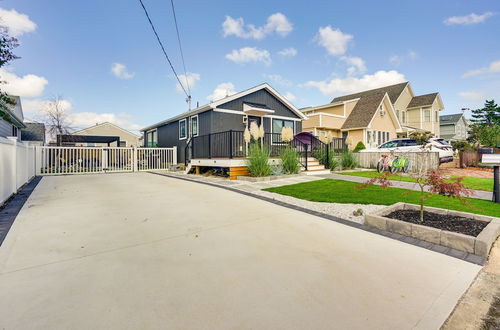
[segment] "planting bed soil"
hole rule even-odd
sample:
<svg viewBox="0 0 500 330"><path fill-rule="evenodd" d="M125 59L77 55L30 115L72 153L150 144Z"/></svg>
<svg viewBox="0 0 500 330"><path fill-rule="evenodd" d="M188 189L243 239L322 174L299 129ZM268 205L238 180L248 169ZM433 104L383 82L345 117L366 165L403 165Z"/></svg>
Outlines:
<svg viewBox="0 0 500 330"><path fill-rule="evenodd" d="M488 224L488 222L479 221L464 217L445 214L440 214L424 211L424 221L420 223L420 211L405 209L403 210L397 210L392 212L385 216L386 217L414 224L422 225L439 229L463 234L475 237L477 237Z"/></svg>

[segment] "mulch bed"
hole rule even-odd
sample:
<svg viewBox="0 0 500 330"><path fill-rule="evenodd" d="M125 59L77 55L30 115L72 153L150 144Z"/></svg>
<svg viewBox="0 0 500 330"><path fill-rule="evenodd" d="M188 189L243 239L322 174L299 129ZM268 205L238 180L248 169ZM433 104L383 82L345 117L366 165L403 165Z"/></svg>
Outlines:
<svg viewBox="0 0 500 330"><path fill-rule="evenodd" d="M430 212L424 211L424 221L420 223L420 211L416 210L396 210L385 216L386 217L410 223L422 225L439 229L463 234L475 237L477 237L479 234L488 224L487 222L477 221L469 218L457 216L439 214Z"/></svg>

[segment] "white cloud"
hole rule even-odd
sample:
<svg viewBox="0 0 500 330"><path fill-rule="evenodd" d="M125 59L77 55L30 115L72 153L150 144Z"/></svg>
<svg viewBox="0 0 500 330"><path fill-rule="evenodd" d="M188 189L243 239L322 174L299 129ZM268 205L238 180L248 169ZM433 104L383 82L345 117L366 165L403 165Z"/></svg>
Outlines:
<svg viewBox="0 0 500 330"><path fill-rule="evenodd" d="M234 50L230 53L225 56L228 59L236 63L241 64L251 62L261 62L266 65L270 65L272 61L270 55L269 51L262 49L263 50L253 47L245 47L238 50Z"/></svg>
<svg viewBox="0 0 500 330"><path fill-rule="evenodd" d="M249 39L254 39L258 40L262 39L268 35L275 33L281 36L286 36L293 30L293 26L287 18L286 16L280 13L275 13L267 18L267 22L265 25L258 27L252 24L245 24L244 20L242 17L234 19L230 16L226 16L226 18L222 25L224 38L225 37L232 35L242 38Z"/></svg>
<svg viewBox="0 0 500 330"><path fill-rule="evenodd" d="M184 74L179 75L179 78L185 88L187 88L188 85L190 89L194 88L197 83L200 79L201 78L200 74L188 72L185 76ZM176 85L176 91L182 93L183 91L182 86L178 83Z"/></svg>
<svg viewBox="0 0 500 330"><path fill-rule="evenodd" d="M367 70L364 60L359 57L356 57L344 56L339 59L350 65L347 69L347 72L349 76L360 74L364 73Z"/></svg>
<svg viewBox="0 0 500 330"><path fill-rule="evenodd" d="M284 96L288 101L293 102L297 100L297 97L293 94L290 92L286 92Z"/></svg>
<svg viewBox="0 0 500 330"><path fill-rule="evenodd" d="M404 62L408 60L414 61L415 60L418 58L418 54L414 51L410 50L407 54L401 55L394 55L390 57L389 58L389 62L394 66L398 66L402 64Z"/></svg>
<svg viewBox="0 0 500 330"><path fill-rule="evenodd" d="M209 96L206 98L212 102L226 97L235 94L236 92L234 84L230 82L226 82L219 84Z"/></svg>
<svg viewBox="0 0 500 330"><path fill-rule="evenodd" d="M390 57L389 60L390 63L396 66L399 66L403 60L401 56L398 55L394 55Z"/></svg>
<svg viewBox="0 0 500 330"><path fill-rule="evenodd" d="M32 100L22 99L22 105L24 114L28 114L33 116L35 118L42 116L44 111L47 107L50 101L51 100L31 99ZM73 104L68 100L64 99L60 99L59 102L60 109L65 112L70 112L73 108Z"/></svg>
<svg viewBox="0 0 500 330"><path fill-rule="evenodd" d="M71 101L66 99L59 99L59 109L67 114L67 121L70 127L74 129L80 129L95 125L97 123L110 122L128 130L135 131L140 130L142 126L135 123L133 116L125 113L114 114L114 113L77 112L73 112L74 107ZM32 100L22 100L23 112L33 118L40 121L44 121L44 113L51 101L52 100L34 99Z"/></svg>
<svg viewBox="0 0 500 330"><path fill-rule="evenodd" d="M381 87L406 81L405 76L397 71L392 70L390 71L378 71L373 74L367 74L359 78L354 77L338 78L334 78L329 80L319 81L309 81L303 84L303 86L317 88L320 92L329 97L341 94L348 94Z"/></svg>
<svg viewBox="0 0 500 330"><path fill-rule="evenodd" d="M11 11L0 8L0 26L7 27L9 36L16 37L23 35L21 34L32 32L36 30L37 26L33 21L31 21L27 15L19 13L15 9L9 10Z"/></svg>
<svg viewBox="0 0 500 330"><path fill-rule="evenodd" d="M111 69L111 71L117 78L122 79L129 79L133 78L135 74L127 72L127 69L125 65L120 63L113 63Z"/></svg>
<svg viewBox="0 0 500 330"><path fill-rule="evenodd" d="M285 79L285 78L278 74L264 74L264 77L274 83L282 86L289 87L293 86L293 82L289 80Z"/></svg>
<svg viewBox="0 0 500 330"><path fill-rule="evenodd" d="M84 128L95 125L96 123L100 123L109 122L128 130L135 131L141 130L142 126L133 122L133 118L131 115L124 113L115 114L113 113L106 113L84 112L78 112L76 113L70 113L68 116L68 121L71 127L76 128Z"/></svg>
<svg viewBox="0 0 500 330"><path fill-rule="evenodd" d="M444 24L449 25L471 25L475 24L482 23L495 14L494 12L487 12L485 13L480 15L473 13L463 16L456 16L450 17L444 20Z"/></svg>
<svg viewBox="0 0 500 330"><path fill-rule="evenodd" d="M28 74L21 77L17 75L10 71L0 68L0 81L4 81L6 83L1 85L2 90L9 94L28 98L41 96L48 82L46 78L32 74Z"/></svg>
<svg viewBox="0 0 500 330"><path fill-rule="evenodd" d="M289 48L285 48L278 52L279 55L284 56L288 56L292 57L297 55L297 50L295 48L291 47Z"/></svg>
<svg viewBox="0 0 500 330"><path fill-rule="evenodd" d="M315 40L319 45L324 47L330 55L338 56L346 53L349 44L353 38L353 36L349 34L344 33L339 29L333 29L330 25L328 26L319 28L318 33L315 37Z"/></svg>
<svg viewBox="0 0 500 330"><path fill-rule="evenodd" d="M480 69L471 70L462 75L462 78L466 78L478 75L492 73L496 73L500 72L500 60L496 60L498 61L491 62L488 67L478 68Z"/></svg>
<svg viewBox="0 0 500 330"><path fill-rule="evenodd" d="M483 93L475 91L465 91L459 93L460 98L466 101L481 101L485 100L485 96Z"/></svg>

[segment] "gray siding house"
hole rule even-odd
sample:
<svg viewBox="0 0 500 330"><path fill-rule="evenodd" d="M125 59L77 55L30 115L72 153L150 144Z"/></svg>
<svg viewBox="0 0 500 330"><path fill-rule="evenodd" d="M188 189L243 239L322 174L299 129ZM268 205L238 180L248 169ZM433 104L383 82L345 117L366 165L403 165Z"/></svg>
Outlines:
<svg viewBox="0 0 500 330"><path fill-rule="evenodd" d="M10 96L15 103L15 105L7 104L1 101L0 102L0 137L16 137L21 141L21 129L27 128L23 121L24 119L20 97L16 96Z"/></svg>
<svg viewBox="0 0 500 330"><path fill-rule="evenodd" d="M446 115L440 116L440 137L445 139L449 141L466 140L468 136L468 132L469 126L468 122L464 115L460 113L461 114L456 114Z"/></svg>
<svg viewBox="0 0 500 330"><path fill-rule="evenodd" d="M220 146L220 142L214 143L217 139L226 143L230 143L230 148L237 144L232 139L241 139L245 127L249 127L251 123L255 122L259 125L263 123L266 134L280 134L282 127L293 127L295 133L301 132L302 128L301 121L306 118L300 111L267 83L263 83L257 86L222 99L196 108L142 129L144 137L144 147L177 147L177 156L178 162L184 162L186 158L186 147L192 138L206 136L209 142L193 145L198 155L203 154L205 158L225 157L232 158L233 154L231 149L227 155L216 148L226 148Z"/></svg>

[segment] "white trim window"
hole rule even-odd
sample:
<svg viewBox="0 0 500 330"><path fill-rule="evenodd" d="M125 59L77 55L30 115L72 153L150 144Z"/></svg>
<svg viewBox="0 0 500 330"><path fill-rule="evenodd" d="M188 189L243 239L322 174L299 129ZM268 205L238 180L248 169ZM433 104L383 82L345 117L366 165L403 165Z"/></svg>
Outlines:
<svg viewBox="0 0 500 330"><path fill-rule="evenodd" d="M190 135L191 137L200 135L199 134L199 122L198 115L197 115L190 117Z"/></svg>
<svg viewBox="0 0 500 330"><path fill-rule="evenodd" d="M424 122L431 122L431 110L429 109L425 109L423 110L424 112Z"/></svg>
<svg viewBox="0 0 500 330"><path fill-rule="evenodd" d="M146 132L146 140L147 144L146 147L157 147L157 131L158 130L154 129Z"/></svg>
<svg viewBox="0 0 500 330"><path fill-rule="evenodd" d="M186 119L181 119L183 120L179 120L179 140L182 140L187 138L187 124Z"/></svg>
<svg viewBox="0 0 500 330"><path fill-rule="evenodd" d="M295 135L295 122L292 120L282 119L272 118L271 123L271 125L272 141L273 145L275 143L281 142L281 135L279 136L274 134L281 134L282 130L285 127L291 127Z"/></svg>

